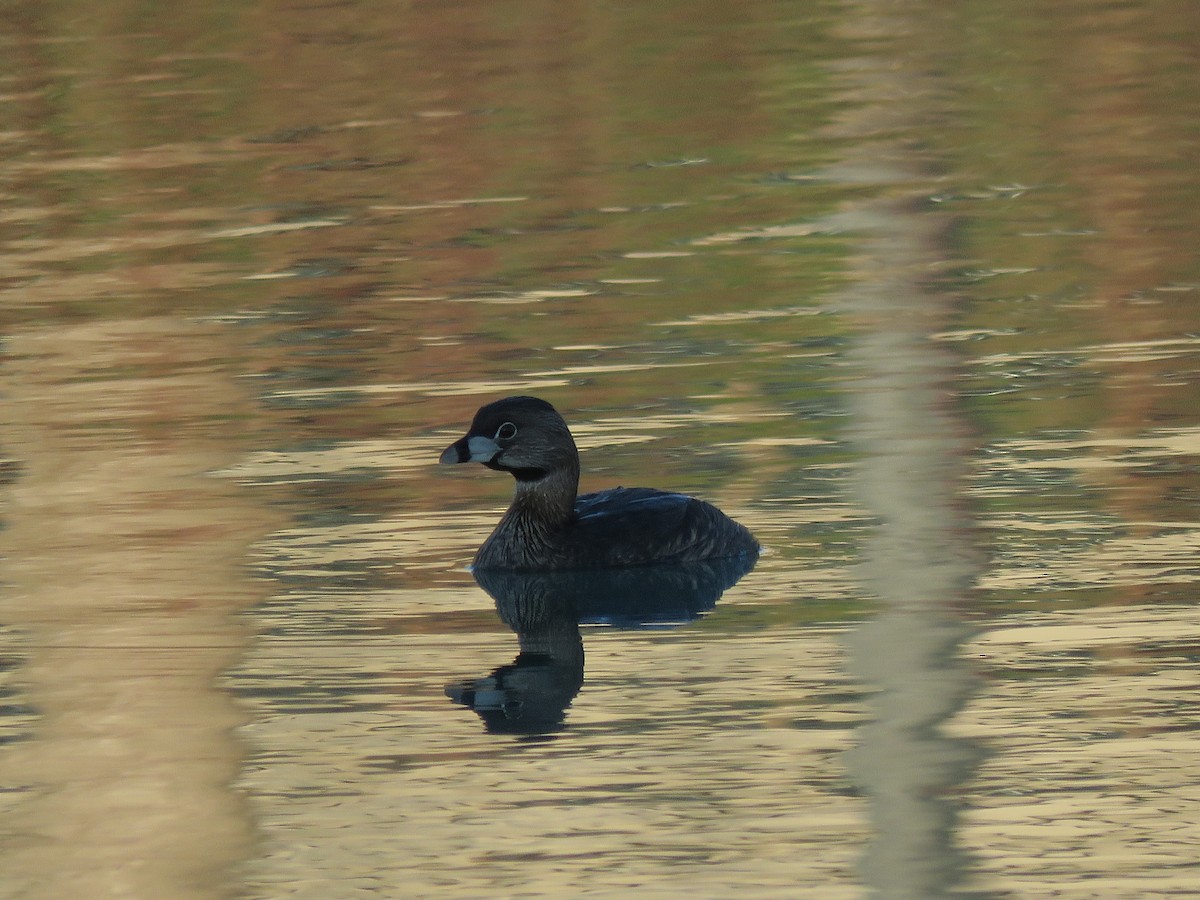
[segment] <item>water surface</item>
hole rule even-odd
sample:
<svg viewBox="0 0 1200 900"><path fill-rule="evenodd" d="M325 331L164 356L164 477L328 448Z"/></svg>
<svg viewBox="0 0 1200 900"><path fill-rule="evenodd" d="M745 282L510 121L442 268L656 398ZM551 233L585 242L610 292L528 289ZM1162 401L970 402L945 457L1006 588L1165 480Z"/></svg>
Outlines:
<svg viewBox="0 0 1200 900"><path fill-rule="evenodd" d="M1195 7L1074 0L1033 16L1019 4L659 4L599 9L532 4L298 5L254 9L24 8L0 41L0 306L4 336L4 592L0 600L0 894L25 897L680 896L1181 896L1197 879L1197 586L1198 313ZM581 447L585 489L642 484L697 493L748 524L768 549L753 571L693 610L643 618L608 605L565 618L534 584L498 606L465 567L507 503L512 485L496 472L435 464L480 404L512 392L542 395L566 414Z"/></svg>

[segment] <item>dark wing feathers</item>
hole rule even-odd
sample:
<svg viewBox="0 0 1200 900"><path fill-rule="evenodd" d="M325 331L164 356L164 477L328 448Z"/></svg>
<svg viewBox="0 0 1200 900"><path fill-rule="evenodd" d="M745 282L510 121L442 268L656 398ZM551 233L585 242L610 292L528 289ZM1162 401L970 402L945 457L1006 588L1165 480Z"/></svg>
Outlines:
<svg viewBox="0 0 1200 900"><path fill-rule="evenodd" d="M707 503L684 495L645 488L618 488L579 497L576 503L576 521L572 529L574 540L608 557L607 565L633 565L654 562L686 561L757 551L757 543L747 530Z"/></svg>

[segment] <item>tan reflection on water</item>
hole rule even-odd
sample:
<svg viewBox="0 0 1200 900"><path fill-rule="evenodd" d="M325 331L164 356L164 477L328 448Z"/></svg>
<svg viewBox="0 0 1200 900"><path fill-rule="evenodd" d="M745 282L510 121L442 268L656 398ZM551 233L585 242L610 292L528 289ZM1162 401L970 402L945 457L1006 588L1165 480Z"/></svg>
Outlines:
<svg viewBox="0 0 1200 900"><path fill-rule="evenodd" d="M1200 644L1200 614L1195 606L1182 608L1158 605L1011 616L1003 628L993 630L966 645L965 651L979 663L989 685L952 727L955 735L985 742L995 752L980 769L970 808L965 813L965 837L993 875L993 881L1022 896L1042 895L1051 889L1064 896L1191 896L1196 886L1196 848L1200 846L1200 821L1194 814L1200 799L1200 765L1194 722L1200 679L1194 652ZM1094 884L1081 883L1079 872L1095 873Z"/></svg>
<svg viewBox="0 0 1200 900"><path fill-rule="evenodd" d="M841 654L835 630L776 631L771 637L719 635L684 641L585 631L588 677L570 713L570 737L526 744L484 733L474 715L447 710L438 681L476 675L513 658L516 640L483 623L470 635L403 633L304 641L306 676L295 677L296 648L273 640L236 681L292 687L296 699L259 720L248 737L272 753L248 771L242 784L259 798L267 835L263 858L250 872L261 893L273 896L315 896L303 880L350 890L394 891L407 883L425 894L569 896L583 885L603 896L669 883L669 891L712 896L716 871L721 885L754 884L756 896L786 896L811 889L832 897L856 897L850 874L864 829L857 803L827 801L844 783L835 759L849 744L856 714L853 685L836 675ZM397 598L356 596L346 614L381 621L394 613ZM779 686L780 706L760 695L763 678ZM481 601L462 594L446 605L447 615ZM740 708L740 728L726 724L730 708Z"/></svg>
<svg viewBox="0 0 1200 900"><path fill-rule="evenodd" d="M17 673L24 701L34 709L28 736L0 752L0 782L5 783L3 832L5 896L54 897L210 897L228 891L234 867L253 846L253 827L239 798L227 789L241 762L242 750L232 731L244 718L212 680L244 651L245 634L233 614L261 596L242 570L243 547L272 526L273 519L204 473L236 453L236 436L227 432L246 399L216 368L221 352L213 334L176 318L87 322L11 333L5 369L5 450L19 460L19 474L7 491L2 619L17 634L24 663Z"/></svg>

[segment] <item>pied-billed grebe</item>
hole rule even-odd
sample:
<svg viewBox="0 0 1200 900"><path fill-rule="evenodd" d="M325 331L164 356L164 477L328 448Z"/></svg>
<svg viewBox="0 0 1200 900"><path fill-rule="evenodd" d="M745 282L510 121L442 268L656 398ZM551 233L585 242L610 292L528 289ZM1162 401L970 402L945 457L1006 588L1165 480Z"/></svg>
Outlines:
<svg viewBox="0 0 1200 900"><path fill-rule="evenodd" d="M537 570L603 568L695 561L758 553L760 547L751 533L712 505L684 495L643 488L617 488L576 497L580 470L577 447L565 422L550 404L534 397L509 397L480 408L467 434L440 454L443 465L477 461L492 469L509 472L517 479L513 503L477 554L473 565L478 569Z"/></svg>

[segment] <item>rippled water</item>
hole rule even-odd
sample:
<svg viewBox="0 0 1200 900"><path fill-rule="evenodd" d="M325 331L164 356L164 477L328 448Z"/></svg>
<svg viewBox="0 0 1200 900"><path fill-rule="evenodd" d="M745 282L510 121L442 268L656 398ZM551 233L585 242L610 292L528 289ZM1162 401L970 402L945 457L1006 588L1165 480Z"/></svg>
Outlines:
<svg viewBox="0 0 1200 900"><path fill-rule="evenodd" d="M754 3L736 5L664 3L598 8L528 4L295 5L269 8L22 7L0 40L0 313L3 329L3 589L0 605L0 895L18 897L693 896L1184 896L1194 891L1200 850L1198 720L1200 361L1195 5L1072 1L1032 14L1021 4ZM640 483L698 494L748 524L768 549L753 570L477 584L465 566L508 502L512 483L496 472L435 464L481 403L515 392L542 395L564 412L581 446L585 490Z"/></svg>

